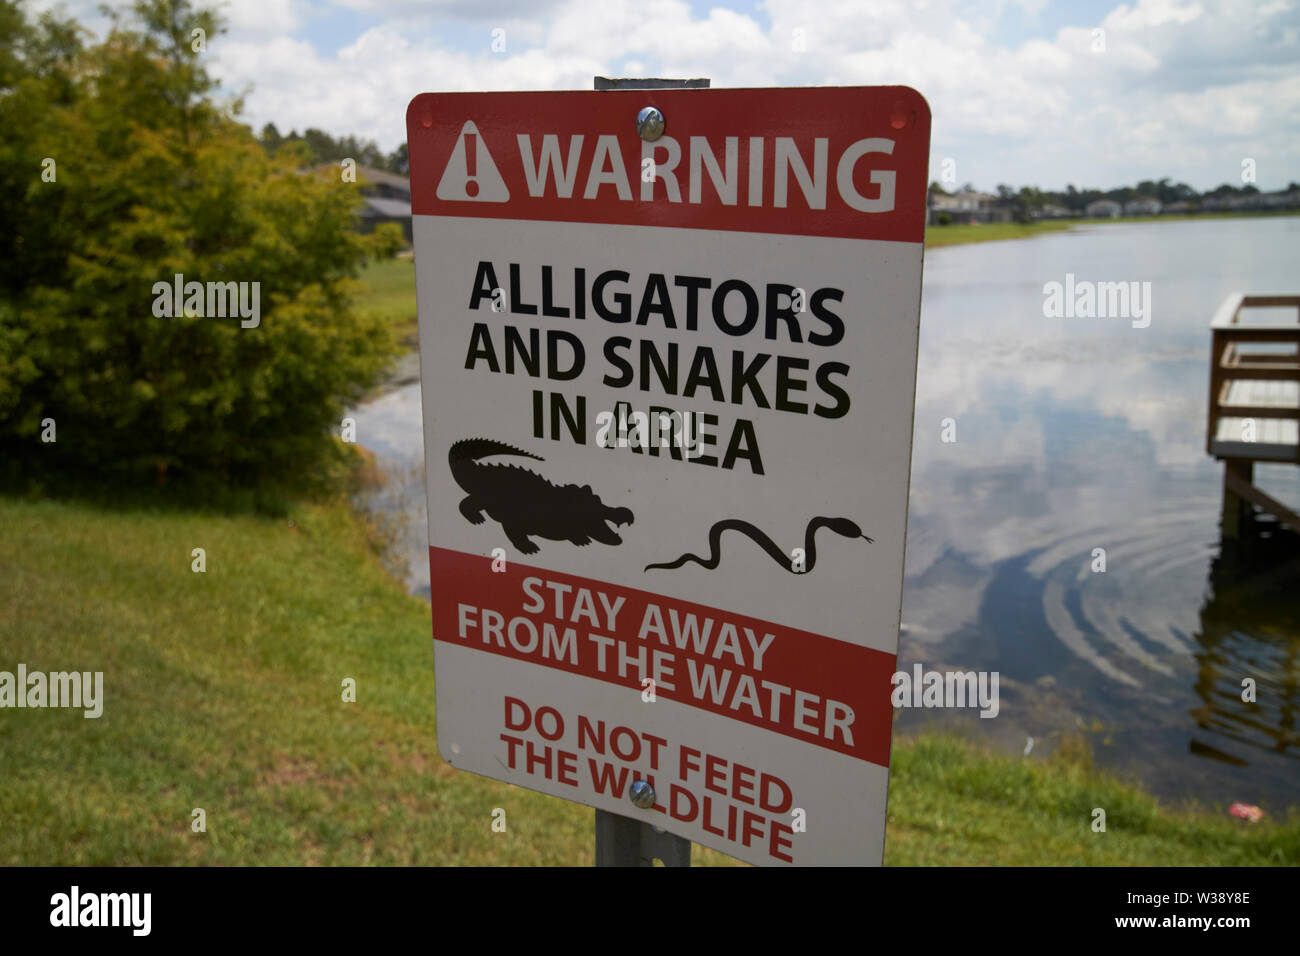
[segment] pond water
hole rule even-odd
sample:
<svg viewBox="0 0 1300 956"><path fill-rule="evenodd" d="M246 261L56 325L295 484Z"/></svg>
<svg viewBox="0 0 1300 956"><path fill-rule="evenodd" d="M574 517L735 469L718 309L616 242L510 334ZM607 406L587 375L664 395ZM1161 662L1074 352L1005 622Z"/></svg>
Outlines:
<svg viewBox="0 0 1300 956"><path fill-rule="evenodd" d="M1028 240L985 243L930 250L925 264L900 668L998 671L1001 709L996 719L981 719L976 711L901 709L895 726L906 732L933 726L957 730L1002 748L1048 754L1066 735L1085 734L1098 764L1119 771L1167 798L1257 803L1276 815L1300 799L1300 544L1290 534L1276 534L1245 552L1219 546L1222 465L1205 454L1210 316L1231 291L1300 291L1300 217L1092 225ZM427 596L429 590L418 364L411 356L391 389L354 412L360 441L375 452L390 481L368 503L399 518L412 590ZM1149 281L1149 325L1142 319L1044 317L1044 283L1068 281ZM1300 467L1256 466L1256 484L1293 508L1300 506ZM1242 701L1242 679L1255 679L1257 702Z"/></svg>

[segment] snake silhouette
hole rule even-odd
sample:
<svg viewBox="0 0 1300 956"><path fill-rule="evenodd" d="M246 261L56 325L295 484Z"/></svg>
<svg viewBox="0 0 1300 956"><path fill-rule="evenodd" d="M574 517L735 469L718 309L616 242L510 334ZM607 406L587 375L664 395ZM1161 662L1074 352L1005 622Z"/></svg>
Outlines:
<svg viewBox="0 0 1300 956"><path fill-rule="evenodd" d="M646 565L645 571L653 569L676 569L691 561L711 570L717 568L721 561L720 544L723 533L728 530L739 531L755 542L777 563L791 573L798 574L812 572L816 560L815 533L822 527L828 528L845 537L856 538L860 537L871 543L873 539L863 534L861 528L849 518L833 518L818 516L810 520L806 529L804 546L806 563L805 572L793 570L793 561L771 538L755 525L740 519L728 519L714 523L709 534L710 557L706 559L690 553L684 554L673 562Z"/></svg>

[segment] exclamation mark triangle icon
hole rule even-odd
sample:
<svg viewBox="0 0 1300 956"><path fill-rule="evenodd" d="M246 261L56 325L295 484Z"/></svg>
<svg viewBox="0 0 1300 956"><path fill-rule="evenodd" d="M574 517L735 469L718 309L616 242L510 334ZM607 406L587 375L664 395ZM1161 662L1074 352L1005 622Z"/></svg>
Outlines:
<svg viewBox="0 0 1300 956"><path fill-rule="evenodd" d="M474 122L468 120L464 125L436 190L436 197L440 200L490 202L505 202L509 200L509 191L494 162Z"/></svg>

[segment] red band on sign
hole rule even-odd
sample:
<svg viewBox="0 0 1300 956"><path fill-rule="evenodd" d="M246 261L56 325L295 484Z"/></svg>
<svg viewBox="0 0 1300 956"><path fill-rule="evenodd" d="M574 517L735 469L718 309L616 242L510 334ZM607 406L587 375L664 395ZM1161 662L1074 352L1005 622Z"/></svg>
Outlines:
<svg viewBox="0 0 1300 956"><path fill-rule="evenodd" d="M778 234L922 242L925 228L930 122L928 103L908 87L420 94L409 104L407 116L413 215L659 226ZM660 110L666 122L662 136L648 143L637 134L636 117L648 105Z"/></svg>
<svg viewBox="0 0 1300 956"><path fill-rule="evenodd" d="M511 561L500 571L492 571L493 558L430 547L433 638L641 691L643 677L656 678L655 695L887 767L892 723L891 691L897 656L833 638L710 607L574 575L534 568Z"/></svg>

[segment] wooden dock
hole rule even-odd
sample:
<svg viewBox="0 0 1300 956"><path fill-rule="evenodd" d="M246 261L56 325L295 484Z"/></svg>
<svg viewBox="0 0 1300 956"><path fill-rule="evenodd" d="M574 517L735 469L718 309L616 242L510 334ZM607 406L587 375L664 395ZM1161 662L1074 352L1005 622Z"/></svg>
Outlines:
<svg viewBox="0 0 1300 956"><path fill-rule="evenodd" d="M1232 294L1222 303L1211 323L1212 341L1206 452L1225 462L1222 529L1224 538L1237 540L1256 517L1256 510L1300 533L1300 514L1265 494L1252 483L1255 461L1300 464L1300 294ZM1279 307L1292 309L1292 316L1281 320L1241 322L1242 309Z"/></svg>

